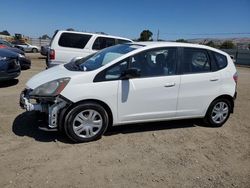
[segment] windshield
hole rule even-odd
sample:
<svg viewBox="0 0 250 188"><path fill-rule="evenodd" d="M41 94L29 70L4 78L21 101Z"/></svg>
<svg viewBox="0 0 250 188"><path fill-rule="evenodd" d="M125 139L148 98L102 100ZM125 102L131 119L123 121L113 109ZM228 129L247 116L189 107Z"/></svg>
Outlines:
<svg viewBox="0 0 250 188"><path fill-rule="evenodd" d="M113 46L100 51L94 54L88 56L77 61L66 64L65 67L66 68L70 70L85 71L90 71L95 70L103 66L120 57L125 54L130 52L143 46L138 45L130 44L129 44L122 44L114 46Z"/></svg>

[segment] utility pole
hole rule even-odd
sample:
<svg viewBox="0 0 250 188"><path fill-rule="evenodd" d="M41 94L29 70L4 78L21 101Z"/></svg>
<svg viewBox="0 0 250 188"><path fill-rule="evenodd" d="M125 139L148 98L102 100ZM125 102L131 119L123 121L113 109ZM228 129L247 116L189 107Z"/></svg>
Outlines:
<svg viewBox="0 0 250 188"><path fill-rule="evenodd" d="M159 41L159 30L158 28L157 37L157 41Z"/></svg>

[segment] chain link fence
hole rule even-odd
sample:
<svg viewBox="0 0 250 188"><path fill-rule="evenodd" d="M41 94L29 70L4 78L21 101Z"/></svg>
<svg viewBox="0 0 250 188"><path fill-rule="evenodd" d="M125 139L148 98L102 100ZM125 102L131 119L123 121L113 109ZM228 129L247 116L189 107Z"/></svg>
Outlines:
<svg viewBox="0 0 250 188"><path fill-rule="evenodd" d="M236 62L236 64L241 65L245 65L250 66L250 50L242 49L223 49L223 51L224 51L230 55L233 56Z"/></svg>

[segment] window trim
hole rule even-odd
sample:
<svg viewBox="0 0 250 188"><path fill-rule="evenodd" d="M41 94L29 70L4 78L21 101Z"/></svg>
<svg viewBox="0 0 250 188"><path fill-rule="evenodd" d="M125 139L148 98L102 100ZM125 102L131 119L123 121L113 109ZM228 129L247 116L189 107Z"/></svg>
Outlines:
<svg viewBox="0 0 250 188"><path fill-rule="evenodd" d="M228 61L227 56L224 55L220 53L213 51L209 51L211 52L211 56L212 56L217 69L215 70L218 71L224 69L228 66ZM225 66L221 68L220 69L219 64L215 56L216 53L225 57L226 61L226 66Z"/></svg>
<svg viewBox="0 0 250 188"><path fill-rule="evenodd" d="M105 48L100 49L96 49L92 47L94 47L96 41L100 38L110 39L114 40L114 44L112 46L116 45L117 43L116 42L116 38L110 37L101 36L97 36L94 41L91 48L93 50L97 50L98 51L103 49ZM104 47L106 48L108 47ZM109 47L110 47L110 46L109 45Z"/></svg>
<svg viewBox="0 0 250 188"><path fill-rule="evenodd" d="M187 47L180 47L180 65L179 70L180 68L180 74L183 75L197 74L201 74L214 72L213 69L212 60L211 56L209 52L209 50L203 48ZM184 73L184 50L185 48L188 49L198 50L203 51L205 52L209 60L210 67L210 71L204 72L194 72Z"/></svg>
<svg viewBox="0 0 250 188"><path fill-rule="evenodd" d="M88 34L75 33L63 32L59 37L58 42L57 40L58 46L65 48L82 49L86 49L85 48L93 36L94 35ZM62 36L66 34L67 36L68 34L73 35L81 35L88 36L89 37L86 43L83 48L76 47L66 46L61 45L60 42L62 40Z"/></svg>
<svg viewBox="0 0 250 188"><path fill-rule="evenodd" d="M176 50L176 62L175 66L176 70L176 73L172 75L159 75L153 76L141 77L137 77L137 79L145 78L162 77L171 76L175 76L180 75L180 56L180 52L179 47L173 47L169 46L171 47L159 47L153 48L143 51L136 53L110 66L96 74L96 75L93 80L93 82L97 82L110 81L122 80L121 78L109 79L105 79L105 75L107 71L120 63L124 62L124 61L128 60L127 69L132 67L131 66L132 57L137 55L141 53L146 53L150 51L157 50L162 50L168 48L175 48Z"/></svg>

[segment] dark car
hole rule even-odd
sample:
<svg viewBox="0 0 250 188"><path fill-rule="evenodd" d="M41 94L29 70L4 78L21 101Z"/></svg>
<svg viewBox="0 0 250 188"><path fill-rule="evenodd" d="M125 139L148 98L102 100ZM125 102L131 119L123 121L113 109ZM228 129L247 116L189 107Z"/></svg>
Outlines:
<svg viewBox="0 0 250 188"><path fill-rule="evenodd" d="M19 62L22 70L25 70L30 68L31 67L31 63L30 59L28 59L25 55L25 53L21 50L17 48L5 48L5 49L19 54Z"/></svg>
<svg viewBox="0 0 250 188"><path fill-rule="evenodd" d="M13 52L15 52L19 54L19 62L22 70L25 70L30 68L31 67L31 63L30 59L28 59L25 55L24 51L18 48L14 47L14 45L4 40L1 40L0 38L0 49L3 48L7 49Z"/></svg>
<svg viewBox="0 0 250 188"><path fill-rule="evenodd" d="M43 45L45 46L41 46L40 54L44 56L47 56L49 51L50 47L49 45Z"/></svg>
<svg viewBox="0 0 250 188"><path fill-rule="evenodd" d="M13 79L19 76L21 71L21 68L19 62L19 54L6 49L0 49L0 81L9 80Z"/></svg>

